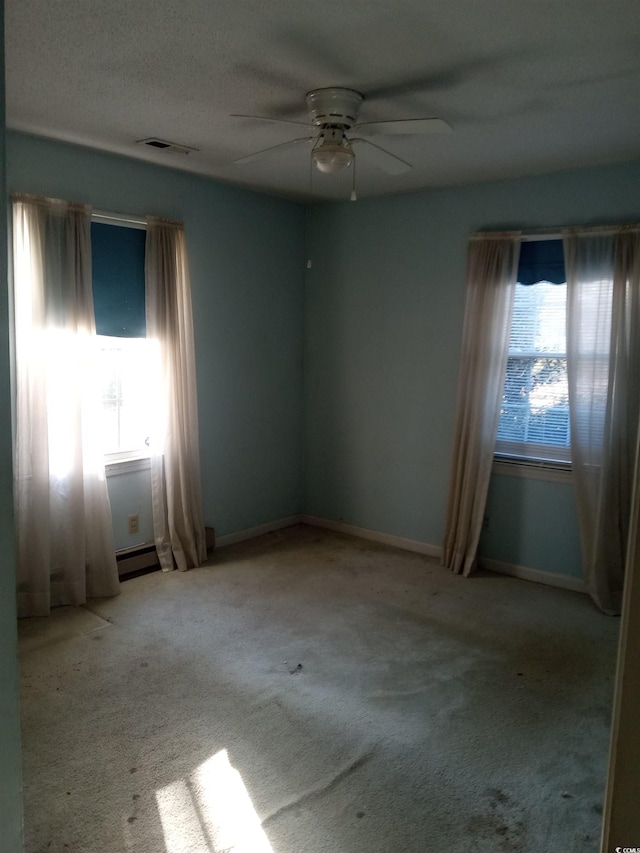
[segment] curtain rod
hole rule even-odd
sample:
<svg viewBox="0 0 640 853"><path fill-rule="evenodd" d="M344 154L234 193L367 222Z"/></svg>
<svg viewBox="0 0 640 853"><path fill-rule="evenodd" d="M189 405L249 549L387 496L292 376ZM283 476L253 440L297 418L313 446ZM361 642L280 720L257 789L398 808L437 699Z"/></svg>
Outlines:
<svg viewBox="0 0 640 853"><path fill-rule="evenodd" d="M92 213L92 220L98 222L120 226L146 230L147 226L146 218L138 217L131 215L95 210Z"/></svg>
<svg viewBox="0 0 640 853"><path fill-rule="evenodd" d="M522 231L521 242L529 242L553 240L561 240L563 235L559 231L551 232L532 232Z"/></svg>
<svg viewBox="0 0 640 853"><path fill-rule="evenodd" d="M582 235L601 235L606 236L623 232L635 232L640 231L640 222L635 222L617 223L599 226L562 226L549 228L531 229L521 229L505 231L479 231L469 234L469 240L483 240L489 238L500 239L498 238L513 239L516 235L520 237L521 242L528 242L548 240L562 240L565 234Z"/></svg>
<svg viewBox="0 0 640 853"><path fill-rule="evenodd" d="M580 236L596 235L607 236L617 234L621 232L632 232L640 230L640 223L624 223L619 225L591 226L567 226L557 231L547 231L543 232L535 230L528 231L523 229L521 238L522 242L528 242L542 240L548 240L563 239L564 234L572 234Z"/></svg>

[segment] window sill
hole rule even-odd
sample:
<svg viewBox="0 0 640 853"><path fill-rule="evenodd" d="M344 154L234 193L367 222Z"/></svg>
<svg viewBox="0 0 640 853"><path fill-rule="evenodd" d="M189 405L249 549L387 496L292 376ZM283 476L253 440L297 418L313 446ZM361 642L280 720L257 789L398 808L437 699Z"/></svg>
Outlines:
<svg viewBox="0 0 640 853"><path fill-rule="evenodd" d="M572 483L572 474L570 464L556 463L519 459L507 459L503 457L494 457L492 468L492 474L561 483Z"/></svg>
<svg viewBox="0 0 640 853"><path fill-rule="evenodd" d="M111 477L150 469L150 458L147 454L146 456L132 457L117 459L111 459L105 462L105 474L107 478Z"/></svg>

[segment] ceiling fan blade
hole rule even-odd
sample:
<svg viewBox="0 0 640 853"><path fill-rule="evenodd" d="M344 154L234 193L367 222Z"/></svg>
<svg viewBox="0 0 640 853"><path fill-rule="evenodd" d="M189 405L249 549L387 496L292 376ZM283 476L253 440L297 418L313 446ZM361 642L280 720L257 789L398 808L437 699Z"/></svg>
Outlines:
<svg viewBox="0 0 640 853"><path fill-rule="evenodd" d="M427 74L387 84L367 86L363 93L367 101L380 100L385 100L418 94L423 96L427 93L445 91L455 86L459 81L457 70L453 71L446 69L439 73Z"/></svg>
<svg viewBox="0 0 640 853"><path fill-rule="evenodd" d="M384 149L365 139L357 138L348 140L352 147L356 148L363 158L379 169L393 175L401 174L412 168L411 164L392 154Z"/></svg>
<svg viewBox="0 0 640 853"><path fill-rule="evenodd" d="M361 89L367 101L386 100L405 96L420 95L425 96L432 92L444 92L452 90L479 75L486 75L501 71L509 62L523 59L523 52L504 51L493 57L476 57L456 62L450 65L431 70L413 77L371 85Z"/></svg>
<svg viewBox="0 0 640 853"><path fill-rule="evenodd" d="M247 164L253 162L266 156L270 156L275 151L294 147L302 143L308 143L315 141L316 137L309 136L311 137L300 138L288 141L253 153L235 160L233 164Z"/></svg>
<svg viewBox="0 0 640 853"><path fill-rule="evenodd" d="M279 55L283 58L308 80L313 80L316 88L320 85L317 81L323 81L321 85L332 86L345 85L345 80L349 80L353 73L353 69L350 55L346 53L335 43L335 39L328 38L318 30L311 32L308 27L294 25L280 31L275 40Z"/></svg>
<svg viewBox="0 0 640 853"><path fill-rule="evenodd" d="M236 117L256 120L275 123L290 124L309 127L309 122L301 122L264 116L249 115L243 114L231 114L231 117Z"/></svg>
<svg viewBox="0 0 640 853"><path fill-rule="evenodd" d="M381 134L388 135L417 134L439 134L452 132L452 127L442 119L436 118L423 118L421 119L413 119L367 122L355 125L354 130L365 135L377 135Z"/></svg>
<svg viewBox="0 0 640 853"><path fill-rule="evenodd" d="M242 62L234 64L233 69L236 75L246 79L254 88L268 86L279 89L290 90L294 96L298 96L301 88L299 75L289 74L285 69L270 67L263 62Z"/></svg>

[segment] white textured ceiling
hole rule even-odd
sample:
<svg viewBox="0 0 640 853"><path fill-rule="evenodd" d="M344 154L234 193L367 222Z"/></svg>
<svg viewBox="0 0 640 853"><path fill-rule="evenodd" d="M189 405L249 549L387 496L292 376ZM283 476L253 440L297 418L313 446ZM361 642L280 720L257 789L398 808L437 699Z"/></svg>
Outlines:
<svg viewBox="0 0 640 853"><path fill-rule="evenodd" d="M233 159L306 133L304 128L230 117L233 112L306 120L305 92L323 86L348 86L364 93L362 121L440 116L454 127L453 135L376 138L376 142L414 165L408 173L392 177L358 160L357 181L360 198L640 158L640 3L636 0L388 0L104 0L5 0L7 123L10 128L82 144L212 176L229 182L300 200L349 198L350 174L329 176L314 172L310 189L309 150L302 146L247 165L233 165ZM186 157L137 145L134 141L151 135L198 148Z"/></svg>

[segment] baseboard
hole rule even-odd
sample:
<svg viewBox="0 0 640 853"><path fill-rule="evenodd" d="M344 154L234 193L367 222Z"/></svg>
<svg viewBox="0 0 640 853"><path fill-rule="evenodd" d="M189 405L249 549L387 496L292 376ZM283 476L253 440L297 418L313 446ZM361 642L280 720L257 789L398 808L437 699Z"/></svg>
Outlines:
<svg viewBox="0 0 640 853"><path fill-rule="evenodd" d="M485 558L479 558L478 563L479 568L517 578L586 594L587 590L583 579L567 575L553 573Z"/></svg>
<svg viewBox="0 0 640 853"><path fill-rule="evenodd" d="M428 543L353 525L331 519L303 514L297 514L278 520L216 538L216 548L231 545L300 523L321 528L436 558L441 559L442 547ZM584 581L580 578L548 572L527 567L479 557L478 563L479 568L516 578L582 593L587 593Z"/></svg>
<svg viewBox="0 0 640 853"><path fill-rule="evenodd" d="M442 554L442 547L390 534L383 533L333 520L303 514L301 518L302 523L327 529L353 536L440 559ZM562 575L489 559L480 558L478 562L480 568L509 576L555 587L583 593L587 592L583 579L566 575Z"/></svg>
<svg viewBox="0 0 640 853"><path fill-rule="evenodd" d="M301 523L303 516L298 514L233 533L224 535L216 538L216 549L257 537L272 532Z"/></svg>
<svg viewBox="0 0 640 853"><path fill-rule="evenodd" d="M352 525L342 522L314 516L302 515L301 519L302 523L331 530L375 542L437 558L441 557L442 550L440 546L432 545L427 543Z"/></svg>

